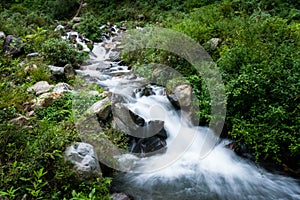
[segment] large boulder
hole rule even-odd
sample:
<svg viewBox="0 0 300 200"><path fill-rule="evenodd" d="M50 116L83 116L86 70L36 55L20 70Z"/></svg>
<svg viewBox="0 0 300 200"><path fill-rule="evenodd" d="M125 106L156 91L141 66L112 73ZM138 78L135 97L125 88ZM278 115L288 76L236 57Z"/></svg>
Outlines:
<svg viewBox="0 0 300 200"><path fill-rule="evenodd" d="M194 125L198 125L198 120L196 112L198 110L192 105L193 97L194 99L192 88L190 85L186 84L182 84L177 86L171 91L173 92L167 91L167 97L175 109L180 109L181 111L181 115L185 120Z"/></svg>
<svg viewBox="0 0 300 200"><path fill-rule="evenodd" d="M40 81L36 83L27 89L28 92L34 91L36 95L38 95L48 92L55 87L52 85L48 85L50 84L46 81Z"/></svg>
<svg viewBox="0 0 300 200"><path fill-rule="evenodd" d="M6 36L3 43L3 48L2 48L4 56L18 56L24 52L23 48L25 44L22 41L22 39L14 35L9 35L7 36Z"/></svg>
<svg viewBox="0 0 300 200"><path fill-rule="evenodd" d="M165 152L167 145L166 140L159 136L151 136L153 137L145 138L133 138L130 145L130 152L134 153L141 157L144 157L153 155L159 153Z"/></svg>
<svg viewBox="0 0 300 200"><path fill-rule="evenodd" d="M65 78L65 72L64 67L60 67L51 65L48 65L48 69L50 70L51 74L51 79L55 81L60 80L64 80Z"/></svg>
<svg viewBox="0 0 300 200"><path fill-rule="evenodd" d="M188 84L177 85L173 90L172 93L169 91L167 91L167 96L170 101L175 108L183 108L190 107L191 105L193 95L192 91L192 87Z"/></svg>
<svg viewBox="0 0 300 200"><path fill-rule="evenodd" d="M116 103L114 104L113 105L113 109L114 123L116 124L116 128L117 128L134 137L141 138L147 138L155 135L160 132L163 128L164 126L164 122L159 120L157 120L151 121L146 123L145 120L128 109L124 104L120 103Z"/></svg>
<svg viewBox="0 0 300 200"><path fill-rule="evenodd" d="M82 179L87 181L92 178L97 177L102 177L102 174L98 158L93 146L87 143L79 142L78 142L73 145L67 148L65 152L65 155L67 159L73 163L75 168L81 175Z"/></svg>
<svg viewBox="0 0 300 200"><path fill-rule="evenodd" d="M111 103L108 97L105 98L93 104L87 111L87 113L91 113L96 114L99 119L105 121L107 121L108 120L110 115L112 112L111 107Z"/></svg>
<svg viewBox="0 0 300 200"><path fill-rule="evenodd" d="M166 142L167 134L164 128L164 122L157 120L147 122L141 117L129 110L126 106L121 103L115 103L113 110L114 122L117 128L124 131L131 136L129 147L129 151L136 154L141 157L149 156L158 153L164 152L166 148Z"/></svg>

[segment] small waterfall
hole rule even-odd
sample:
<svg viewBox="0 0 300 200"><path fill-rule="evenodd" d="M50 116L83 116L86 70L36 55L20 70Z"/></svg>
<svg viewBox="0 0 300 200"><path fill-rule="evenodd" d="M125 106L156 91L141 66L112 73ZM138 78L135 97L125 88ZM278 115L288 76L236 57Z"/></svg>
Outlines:
<svg viewBox="0 0 300 200"><path fill-rule="evenodd" d="M77 72L89 78L92 77L97 79L96 83L108 89L115 94L122 96L127 100L124 103L128 109L148 122L152 120L159 120L164 122L164 128L167 134L167 147L166 151L146 157L139 158L135 158L135 167L128 172L122 173L115 178L113 190L127 193L132 196L137 200L153 199L154 200L164 199L181 200L213 200L224 199L237 200L282 199L300 199L300 190L299 183L292 178L270 173L256 166L252 163L239 157L232 151L224 147L226 142L225 140L221 140L213 149L209 142L216 140L213 133L209 128L205 127L192 126L179 111L174 109L165 94L165 89L157 86L148 86L153 91L148 95L143 95L137 90L146 84L146 82L143 78L132 75L126 66L119 66L118 62L107 61L110 51L103 47L103 43L99 43L95 47L90 60L91 63ZM126 162L127 153L122 159ZM112 40L104 42L114 43Z"/></svg>

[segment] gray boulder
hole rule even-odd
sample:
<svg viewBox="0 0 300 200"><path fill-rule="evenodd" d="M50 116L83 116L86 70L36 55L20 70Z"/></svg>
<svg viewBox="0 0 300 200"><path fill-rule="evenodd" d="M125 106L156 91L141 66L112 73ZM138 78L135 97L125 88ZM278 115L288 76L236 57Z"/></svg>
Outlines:
<svg viewBox="0 0 300 200"><path fill-rule="evenodd" d="M127 108L121 103L115 103L117 104L113 104L113 108L114 124L116 124L116 128L117 128L124 131L129 135L139 138L147 138L157 134L162 130L164 126L164 122L159 120L151 121L145 124L145 120L140 117L136 115Z"/></svg>
<svg viewBox="0 0 300 200"><path fill-rule="evenodd" d="M81 142L78 142L73 145L67 148L65 152L66 159L72 162L77 170L81 176L82 179L87 181L91 178L96 177L102 177L102 173L100 167L98 158L93 146L89 144Z"/></svg>
<svg viewBox="0 0 300 200"><path fill-rule="evenodd" d="M196 107L193 107L192 102L194 97L193 94L192 88L190 85L186 84L176 86L173 90L171 94L170 91L167 91L167 97L173 106L177 109L181 109L181 114L185 120L186 119L189 122L195 125L198 125L198 119L196 113L197 110Z"/></svg>
<svg viewBox="0 0 300 200"><path fill-rule="evenodd" d="M14 56L12 57L18 56L23 53L23 48L25 44L25 43L22 42L22 39L14 35L9 35L5 37L3 44L3 48L2 48L4 56Z"/></svg>
<svg viewBox="0 0 300 200"><path fill-rule="evenodd" d="M87 113L96 114L99 119L102 120L107 121L112 111L111 108L111 103L108 97L105 98L93 104L87 111Z"/></svg>
<svg viewBox="0 0 300 200"><path fill-rule="evenodd" d="M60 67L49 65L48 68L50 70L51 74L56 75L64 75L64 68L62 67Z"/></svg>
<svg viewBox="0 0 300 200"><path fill-rule="evenodd" d="M73 92L74 90L71 86L66 83L60 83L56 84L53 90L53 92L61 93L68 92Z"/></svg>
<svg viewBox="0 0 300 200"><path fill-rule="evenodd" d="M27 89L28 92L34 91L36 95L38 95L48 92L53 88L55 87L52 85L48 85L50 84L46 81L40 81L36 83Z"/></svg>
<svg viewBox="0 0 300 200"><path fill-rule="evenodd" d="M171 103L176 107L184 108L187 107L191 106L192 98L193 94L192 92L192 88L190 85L186 84L184 84L176 86L172 92L173 93L167 92L167 96Z"/></svg>

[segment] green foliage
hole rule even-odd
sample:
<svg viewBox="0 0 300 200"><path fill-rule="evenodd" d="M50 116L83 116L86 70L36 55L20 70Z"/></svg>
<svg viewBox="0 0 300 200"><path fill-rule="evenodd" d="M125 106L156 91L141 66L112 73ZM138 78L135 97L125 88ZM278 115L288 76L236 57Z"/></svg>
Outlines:
<svg viewBox="0 0 300 200"><path fill-rule="evenodd" d="M4 32L8 35L9 34L20 36L24 36L30 34L32 34L36 29L37 31L37 27L46 27L50 25L50 21L49 17L43 14L38 14L35 12L26 13L14 12L10 10L4 10L4 11L0 13L0 30Z"/></svg>
<svg viewBox="0 0 300 200"><path fill-rule="evenodd" d="M30 97L25 93L26 86L25 82L26 78L26 74L24 72L24 67L19 66L20 62L20 59L13 59L9 57L5 58L0 58L0 77L1 81L0 86L0 109L6 108L9 107L14 107L18 109L19 110L21 110L22 106L22 104Z"/></svg>
<svg viewBox="0 0 300 200"><path fill-rule="evenodd" d="M285 163L290 167L299 168L300 144L299 108L300 42L299 9L295 0L285 2L280 0L272 1L262 0L258 1L230 0L223 1L207 0L170 1L172 0L130 1L86 0L87 6L81 12L82 21L75 26L78 31L94 41L100 41L102 32L99 27L103 22L121 23L126 22L129 27L144 26L150 23L171 28L186 34L204 46L218 65L226 87L228 101L224 136L232 138L240 144L246 144L258 160L269 160L279 163ZM55 1L29 0L0 1L0 31L19 36L26 42L25 53L44 52L43 58L22 58L0 57L0 193L0 198L21 199L26 193L29 199L109 199L110 179L94 179L91 184L82 183L70 164L62 157L66 146L80 140L74 124L74 117L79 117L94 103L103 97L81 93L75 96L69 92L46 108L36 110L29 127L20 127L8 123L19 114L24 114L23 104L34 97L25 91L32 84L41 80L50 81L47 64L62 66L69 63L73 65L81 64L86 56L51 31L57 23L56 19L71 19L79 7L79 0ZM150 80L155 80L160 84L171 88L183 80L165 71L160 73L148 63L157 63L172 67L182 75L184 80L190 83L197 98L196 104L200 107L199 117L201 125L207 125L211 119L211 97L206 84L213 82L213 78L204 84L203 79L187 61L171 53L153 49L149 49L139 52L132 52L124 57L129 64L136 64L134 70ZM128 140L124 133L108 127L102 134L120 148L126 148ZM207 42L212 38L220 38L221 42L216 48L210 48ZM96 86L88 86L88 90L96 90L101 93L102 89ZM171 78L168 83L162 76L153 76L152 72ZM38 67L29 71L24 69L34 64ZM74 25L69 22L59 22L63 24Z"/></svg>
<svg viewBox="0 0 300 200"><path fill-rule="evenodd" d="M63 66L67 64L73 64L71 65L81 64L84 60L86 55L82 53L77 50L68 43L68 41L62 39L50 38L43 43L41 47L43 53L46 60L50 64L58 66Z"/></svg>
<svg viewBox="0 0 300 200"><path fill-rule="evenodd" d="M235 36L235 40L230 49L227 46L221 53L219 64L224 73L224 79L227 83L228 107L228 122L233 128L231 134L239 141L245 141L254 151L257 158L271 158L277 161L282 161L287 162L288 158L296 158L300 153L294 150L299 147L299 128L297 118L299 121L299 76L300 70L299 49L299 29L292 29L293 26L287 24L286 21L278 17L270 17L256 14L255 17L249 19L240 30L237 30L239 34Z"/></svg>
<svg viewBox="0 0 300 200"><path fill-rule="evenodd" d="M110 128L104 131L106 132L102 133L105 134L112 143L118 147L123 149L127 149L128 147L129 138L127 134L123 131L118 130L113 128Z"/></svg>
<svg viewBox="0 0 300 200"><path fill-rule="evenodd" d="M55 100L52 105L49 106L45 108L39 108L35 110L35 113L38 119L41 120L45 120L51 123L56 123L66 121L72 117L72 97L73 97L72 93L66 93L63 97Z"/></svg>
<svg viewBox="0 0 300 200"><path fill-rule="evenodd" d="M77 173L73 170L71 165L63 159L63 152L68 145L79 140L73 124L66 122L58 124L52 124L45 121L34 121L35 126L33 129L16 127L6 123L0 123L0 143L1 147L0 154L0 174L1 178L0 187L0 194L10 198L21 199L25 193L31 199L70 199L74 197L74 193L80 194L80 197L87 197L94 194L95 199L108 199L110 180L108 179L98 180L100 179L91 180L92 184L85 184L80 181Z"/></svg>
<svg viewBox="0 0 300 200"><path fill-rule="evenodd" d="M69 200L109 200L110 198L108 189L111 183L111 179L109 178L104 178L103 180L97 179L89 185L87 185L84 183L83 182L80 186L80 190L81 188L82 192L76 192L74 189L72 192L72 198Z"/></svg>
<svg viewBox="0 0 300 200"><path fill-rule="evenodd" d="M224 136L233 138L240 144L245 143L258 160L262 159L274 161L278 163L286 163L290 166L299 167L300 163L295 161L300 156L299 145L300 132L299 121L299 79L300 59L299 22L291 20L287 13L296 12L296 8L276 0L272 7L267 1L248 1L223 1L219 4L213 4L194 9L175 25L168 23L167 25L178 31L185 33L204 46L218 65L225 85L228 98L226 124L223 132ZM155 73L151 67L146 68L148 63L158 63L173 67L191 83L198 99L200 124L206 124L211 120L210 111L210 92L199 74L184 60L169 53L151 49L135 52L123 56L127 62L137 64L135 71L151 78L151 72ZM217 47L211 49L207 43L212 38L220 38L221 42ZM287 15L287 20L281 17ZM174 19L171 23L179 19Z"/></svg>
<svg viewBox="0 0 300 200"><path fill-rule="evenodd" d="M95 42L98 42L102 40L101 35L102 37L103 32L104 31L99 28L103 23L104 22L100 19L102 18L98 18L91 13L86 13L86 14L82 16L82 19L78 25L76 25L76 29L82 34L86 37Z"/></svg>
<svg viewBox="0 0 300 200"><path fill-rule="evenodd" d="M92 95L85 92L81 92L75 95L74 94L72 105L74 117L77 119L81 118L82 116L93 104L102 99L103 98L98 95Z"/></svg>

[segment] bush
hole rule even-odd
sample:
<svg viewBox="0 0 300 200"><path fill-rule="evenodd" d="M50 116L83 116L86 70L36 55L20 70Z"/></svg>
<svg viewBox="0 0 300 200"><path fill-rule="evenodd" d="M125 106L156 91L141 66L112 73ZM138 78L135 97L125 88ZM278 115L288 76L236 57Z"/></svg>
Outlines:
<svg viewBox="0 0 300 200"><path fill-rule="evenodd" d="M227 114L223 136L235 139L239 145L246 144L257 160L267 160L287 164L296 168L300 166L300 162L294 162L299 155L300 137L299 117L299 76L300 72L299 47L299 23L287 20L277 16L271 16L275 13L253 9L249 14L241 7L236 7L236 4L230 1L225 1L220 4L204 6L187 15L180 23L173 25L173 29L185 33L207 48L206 42L212 38L220 38L222 43L214 49L207 49L217 63L225 84L227 95ZM199 115L201 124L207 124L210 119L210 100L206 86L201 78L187 62L169 53L150 49L139 52L131 52L132 56L124 55L128 62L135 61L141 65L153 62L171 66L187 78L191 83L199 101L198 104L201 110ZM260 7L253 2L253 6Z"/></svg>
<svg viewBox="0 0 300 200"><path fill-rule="evenodd" d="M100 28L100 27L104 22L99 18L98 18L91 13L86 13L82 18L81 22L76 26L76 28L78 31L79 32L89 39L95 42L103 41L102 40L103 29L102 31Z"/></svg>
<svg viewBox="0 0 300 200"><path fill-rule="evenodd" d="M73 47L68 42L68 41L62 39L50 38L43 43L41 47L42 51L47 62L50 64L58 66L64 66L67 64L77 65L80 64L84 61L86 55L84 53L80 52Z"/></svg>
<svg viewBox="0 0 300 200"><path fill-rule="evenodd" d="M9 124L0 123L0 143L1 147L0 162L0 173L2 181L0 183L0 196L12 199L20 199L26 194L28 199L70 199L77 194L88 197L94 190L94 197L97 199L108 199L108 189L110 185L110 179L98 180L100 179L91 180L92 183L88 185L80 181L76 172L72 169L72 165L63 159L63 153L66 147L74 141L78 141L77 135L74 131L74 125L67 123L52 125L45 121L34 121L35 127L32 129L16 127Z"/></svg>

